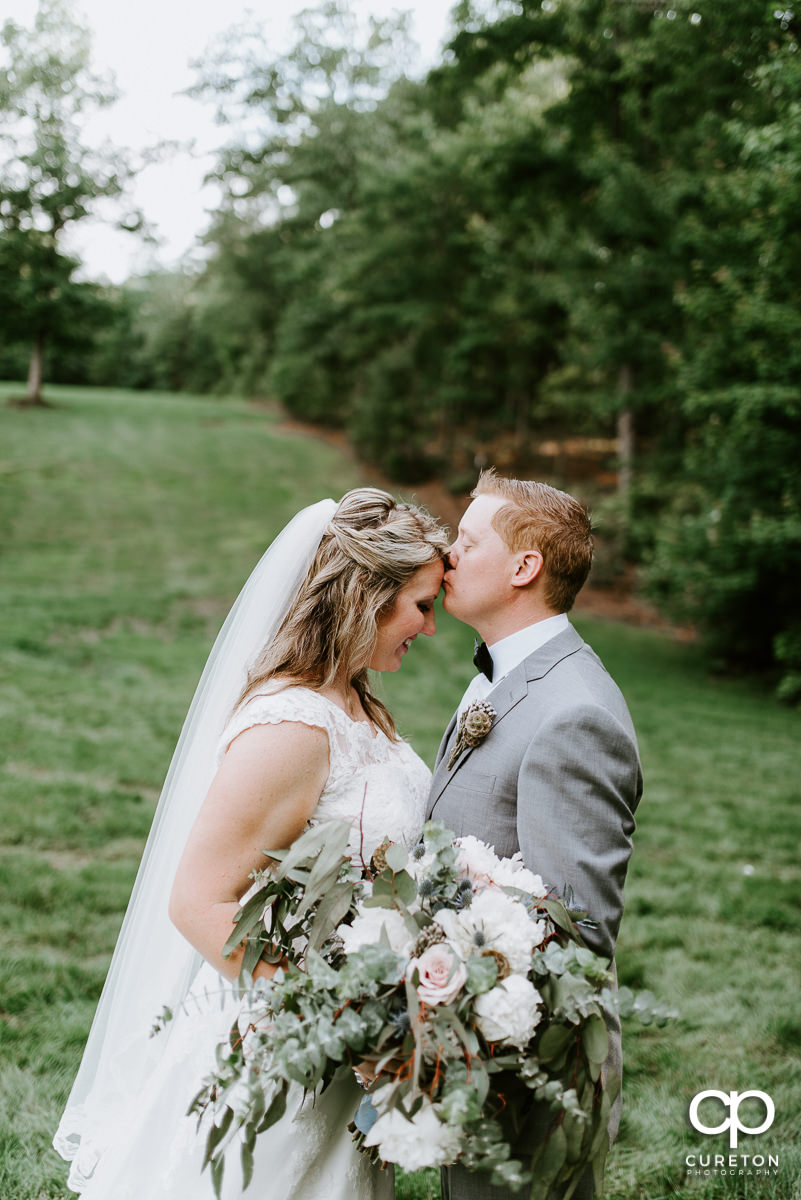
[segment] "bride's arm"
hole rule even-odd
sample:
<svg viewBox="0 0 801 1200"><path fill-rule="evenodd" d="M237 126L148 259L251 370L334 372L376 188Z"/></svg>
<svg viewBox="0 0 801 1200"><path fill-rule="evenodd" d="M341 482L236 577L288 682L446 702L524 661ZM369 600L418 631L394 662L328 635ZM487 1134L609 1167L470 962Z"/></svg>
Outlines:
<svg viewBox="0 0 801 1200"><path fill-rule="evenodd" d="M178 929L215 968L230 979L238 978L243 951L239 950L226 960L221 954L242 897L251 885L250 872L265 865L264 850L286 848L303 830L317 803L329 774L328 739L323 730L298 723L286 722L253 726L238 736L228 748L192 829L177 870L170 901L170 917ZM262 962L254 974L271 975L275 968Z"/></svg>

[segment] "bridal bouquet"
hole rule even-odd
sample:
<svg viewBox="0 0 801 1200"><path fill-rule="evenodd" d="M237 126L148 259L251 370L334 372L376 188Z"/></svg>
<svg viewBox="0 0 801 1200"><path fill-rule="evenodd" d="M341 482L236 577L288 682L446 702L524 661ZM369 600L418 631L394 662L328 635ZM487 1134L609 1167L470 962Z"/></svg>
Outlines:
<svg viewBox="0 0 801 1200"><path fill-rule="evenodd" d="M386 842L362 868L353 865L347 851L349 825L335 822L310 829L287 851L274 854L277 864L259 875L229 940L228 951L245 942L243 1007L227 1043L218 1048L216 1071L193 1101L192 1110L209 1121L205 1156L219 1195L226 1149L236 1140L240 1146L245 1185L249 1183L256 1138L283 1115L291 1082L310 1092L329 1083L343 1067L370 1081L351 1128L362 1151L408 1170L454 1163L491 1173L491 1180L540 1200L555 1183L570 1190L590 1162L600 1183L608 1144L607 1123L620 1081L601 1071L609 1050L605 1015L634 1010L645 1023L671 1016L647 995L615 990L605 962L584 946L572 914L516 856L502 859L475 837L456 839L440 823L427 823L421 843L410 852ZM530 1126L534 1109L537 1136L525 1163L511 1157L521 1128ZM269 982L247 976L261 957L285 964Z"/></svg>

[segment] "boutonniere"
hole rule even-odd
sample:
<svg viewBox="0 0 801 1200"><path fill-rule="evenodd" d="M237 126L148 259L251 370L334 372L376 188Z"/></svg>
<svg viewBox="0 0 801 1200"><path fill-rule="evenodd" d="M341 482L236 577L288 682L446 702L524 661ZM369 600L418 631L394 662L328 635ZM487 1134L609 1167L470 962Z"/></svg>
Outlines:
<svg viewBox="0 0 801 1200"><path fill-rule="evenodd" d="M477 701L470 704L460 716L456 738L448 759L447 769L451 770L462 752L468 748L473 748L479 745L487 735L497 714L493 707L485 701Z"/></svg>

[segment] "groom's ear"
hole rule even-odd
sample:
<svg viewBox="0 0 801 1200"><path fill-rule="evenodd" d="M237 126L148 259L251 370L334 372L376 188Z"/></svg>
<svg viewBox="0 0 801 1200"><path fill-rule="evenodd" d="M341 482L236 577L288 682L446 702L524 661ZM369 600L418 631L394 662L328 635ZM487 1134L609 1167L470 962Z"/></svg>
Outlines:
<svg viewBox="0 0 801 1200"><path fill-rule="evenodd" d="M514 587L525 587L532 583L540 574L543 568L544 562L542 554L538 550L521 551L516 557L515 573L511 582Z"/></svg>

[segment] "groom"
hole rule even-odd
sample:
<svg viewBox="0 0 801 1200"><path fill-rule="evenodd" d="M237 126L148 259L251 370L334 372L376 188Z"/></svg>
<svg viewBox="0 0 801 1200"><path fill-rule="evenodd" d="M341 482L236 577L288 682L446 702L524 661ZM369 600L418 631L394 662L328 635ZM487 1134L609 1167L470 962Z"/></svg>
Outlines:
<svg viewBox="0 0 801 1200"><path fill-rule="evenodd" d="M560 896L571 887L575 906L586 910L598 927L581 930L588 946L602 956L612 959L623 907L623 890L642 781L635 732L623 696L595 654L571 626L566 615L589 572L593 553L590 519L576 499L547 485L498 477L492 470L482 474L449 553L449 566L444 576L445 610L477 631L485 643L476 656L481 672L474 678L444 736L437 759L428 812L460 836L471 834L493 846L500 857L521 851L524 863ZM443 1200L511 1200L511 1192L457 1166L443 1169ZM488 736L473 748L463 748L449 766L456 739L458 716L472 703L485 700L496 712ZM610 1065L620 1068L619 1029L610 1038ZM579 1200L593 1196L590 1171L574 1195Z"/></svg>

